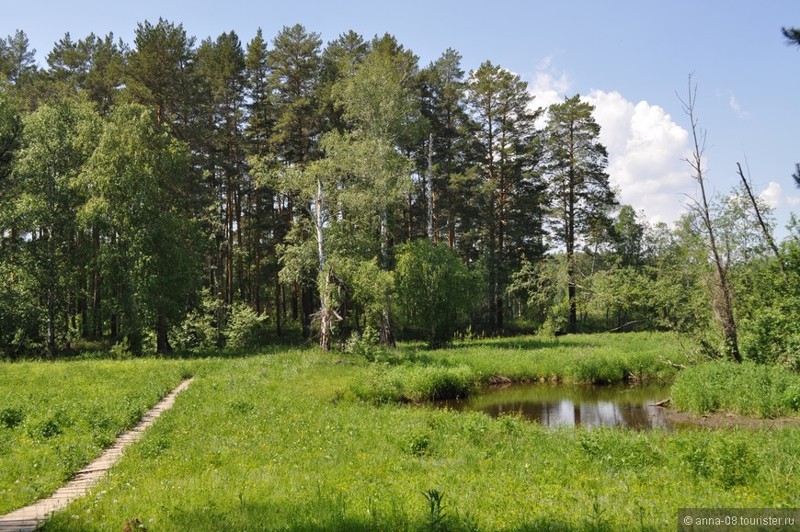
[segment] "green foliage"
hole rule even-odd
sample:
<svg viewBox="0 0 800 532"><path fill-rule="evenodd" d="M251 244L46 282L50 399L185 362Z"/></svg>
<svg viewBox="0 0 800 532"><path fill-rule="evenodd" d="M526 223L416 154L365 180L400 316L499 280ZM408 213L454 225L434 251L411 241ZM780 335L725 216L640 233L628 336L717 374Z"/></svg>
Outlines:
<svg viewBox="0 0 800 532"><path fill-rule="evenodd" d="M480 260L485 269L484 279L487 292L487 311L485 321L490 330L503 330L507 310L504 306L504 296L512 274L523 262L540 258L543 252L544 230L542 223L546 206L544 186L541 176L541 132L534 126L541 110L536 110L526 83L516 74L490 61L484 61L477 69L470 72L466 94L467 108L474 123L467 126L476 152L472 168L452 179L451 192L465 195L456 201L466 204L459 208L465 215L458 221L467 227L469 236L463 244L462 253L473 262Z"/></svg>
<svg viewBox="0 0 800 532"><path fill-rule="evenodd" d="M581 448L588 458L599 463L610 469L622 470L626 468L643 468L651 466L656 466L665 460L659 449L649 438L642 436L638 438L629 438L625 446L620 446L618 430L611 428L597 428L580 435L579 442Z"/></svg>
<svg viewBox="0 0 800 532"><path fill-rule="evenodd" d="M783 244L781 259L785 266L781 268L777 258L754 260L738 271L735 279L738 295L738 308L742 350L745 357L758 363L779 364L796 371L800 369L800 272L800 243L795 239L791 239Z"/></svg>
<svg viewBox="0 0 800 532"><path fill-rule="evenodd" d="M13 428L21 424L24 419L25 414L22 408L17 406L5 406L0 412L0 424L6 428Z"/></svg>
<svg viewBox="0 0 800 532"><path fill-rule="evenodd" d="M583 239L591 244L606 242L611 231L610 210L617 205L616 193L609 184L609 177L606 171L608 154L605 147L599 141L600 128L593 116L594 107L576 95L561 103L552 105L549 110L549 120L544 132L545 164L549 201L549 219L554 241L564 245L566 253L568 285L569 315L568 332L577 332L577 291L576 244Z"/></svg>
<svg viewBox="0 0 800 532"><path fill-rule="evenodd" d="M696 414L703 414L713 412L731 412L768 418L777 417L798 411L797 389L800 384L800 376L781 367L760 365L747 361L740 364L724 361L715 361L696 365L680 372L671 389L672 400L677 408Z"/></svg>
<svg viewBox="0 0 800 532"><path fill-rule="evenodd" d="M14 330L17 348L28 343L24 338L42 338L50 356L67 343L69 333L67 319L67 295L78 276L80 255L74 236L79 229L76 212L85 197L77 184L80 171L97 144L101 129L100 119L89 105L81 102L65 101L54 104L44 105L24 118L24 146L19 152L15 166L13 190L17 197L13 203L10 224L11 231L19 240L15 244L13 261L24 265L27 272L22 278L25 284L10 288L19 295L36 298L37 304L26 312L13 312L20 320ZM25 318L33 318L33 323L25 323Z"/></svg>
<svg viewBox="0 0 800 532"><path fill-rule="evenodd" d="M207 352L218 347L218 323L225 310L219 300L211 295L208 290L203 290L199 296L199 305L188 313L180 324L172 328L170 333L175 349L199 353Z"/></svg>
<svg viewBox="0 0 800 532"><path fill-rule="evenodd" d="M379 336L377 330L367 325L362 332L354 331L343 346L346 353L361 357L371 362L375 361L376 357L381 351L379 347Z"/></svg>
<svg viewBox="0 0 800 532"><path fill-rule="evenodd" d="M161 327L165 340L167 319L176 322L182 318L184 304L192 287L199 264L197 255L198 225L189 218L183 199L174 193L188 171L187 148L156 122L151 112L143 106L130 104L116 107L107 121L98 146L81 174L80 185L87 191L88 201L80 208L79 217L85 226L99 228L108 237L101 249L106 278L118 286L117 301L124 318L124 332L134 338L140 337L146 324L152 328ZM131 349L138 353L141 348L137 341L132 341ZM159 351L165 350L166 345L159 345Z"/></svg>
<svg viewBox="0 0 800 532"><path fill-rule="evenodd" d="M485 385L492 376L499 375L507 377L514 381L536 381L541 380L578 383L615 383L633 380L671 379L676 373L675 369L662 361L662 357L677 362L686 362L685 350L692 344L682 345L678 335L663 333L632 333L618 334L609 333L589 335L569 335L554 337L534 336L488 339L458 343L453 348L427 352L427 359L439 365L449 366L468 365Z"/></svg>
<svg viewBox="0 0 800 532"><path fill-rule="evenodd" d="M689 466L691 471L696 477L710 479L720 483L724 488L729 489L733 487L746 485L753 481L758 474L761 464L754 454L749 444L741 440L732 441L717 441L710 445L706 442L691 441L682 452L682 458Z"/></svg>
<svg viewBox="0 0 800 532"><path fill-rule="evenodd" d="M131 346L131 344L128 334L110 348L109 352L112 358L118 360L123 360L132 358L134 356L134 352Z"/></svg>
<svg viewBox="0 0 800 532"><path fill-rule="evenodd" d="M431 489L423 493L427 501L429 510L426 529L432 531L448 530L451 528L448 524L450 517L445 510L443 501L444 497L444 493L435 489Z"/></svg>
<svg viewBox="0 0 800 532"><path fill-rule="evenodd" d="M455 253L443 245L437 246L426 240L418 240L399 246L396 252L397 260L395 275L396 287L400 312L406 326L424 331L424 336L430 347L436 347L450 341L457 330L466 324L475 308L482 289L480 275L476 272L470 271Z"/></svg>
<svg viewBox="0 0 800 532"><path fill-rule="evenodd" d="M266 331L265 324L266 320L266 316L257 314L251 307L243 303L235 303L231 308L227 323L224 332L226 340L226 347L233 350L251 349L260 345L264 342Z"/></svg>

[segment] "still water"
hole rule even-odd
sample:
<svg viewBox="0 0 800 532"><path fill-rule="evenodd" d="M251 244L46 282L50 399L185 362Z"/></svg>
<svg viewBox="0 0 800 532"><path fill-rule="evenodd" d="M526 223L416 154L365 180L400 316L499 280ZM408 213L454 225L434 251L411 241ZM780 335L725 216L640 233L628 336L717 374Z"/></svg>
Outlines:
<svg viewBox="0 0 800 532"><path fill-rule="evenodd" d="M466 400L437 401L435 406L462 411L481 411L495 417L505 414L519 415L549 427L570 426L581 426L589 428L604 426L628 427L640 430L670 426L660 408L652 404L669 397L669 388L663 385L619 386L578 386L530 384L526 385L514 385L497 389L487 389Z"/></svg>

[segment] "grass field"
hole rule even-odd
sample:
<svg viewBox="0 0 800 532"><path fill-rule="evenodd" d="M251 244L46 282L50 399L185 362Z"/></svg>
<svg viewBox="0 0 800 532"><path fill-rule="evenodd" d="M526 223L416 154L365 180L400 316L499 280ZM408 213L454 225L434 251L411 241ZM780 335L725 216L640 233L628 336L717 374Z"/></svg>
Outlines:
<svg viewBox="0 0 800 532"><path fill-rule="evenodd" d="M594 354L604 362L596 367L619 366L632 357L665 378L656 361L660 355L677 356L669 335L618 335L559 339L539 344L533 339L489 341L448 350L391 355L400 360L371 362L337 353L300 350L250 357L196 361L194 383L90 494L54 516L44 530L118 530L136 518L149 530L405 530L674 529L679 507L797 507L800 503L800 485L796 464L800 462L800 429L785 429L771 432L694 430L638 432L613 429L547 429L511 416L494 419L482 414L434 410L393 401L360 400L357 391L370 373L404 368L411 371L454 369L482 380L496 374L528 379L557 376L578 380L573 364ZM153 364L149 373L181 371L165 362L138 361ZM628 341L637 349L623 347Z"/></svg>
<svg viewBox="0 0 800 532"><path fill-rule="evenodd" d="M23 362L12 364L0 363L0 513L5 513L51 493L79 469L101 453L119 433L135 424L148 409L180 382L181 378L190 372L185 363L176 361L134 360L124 361Z"/></svg>

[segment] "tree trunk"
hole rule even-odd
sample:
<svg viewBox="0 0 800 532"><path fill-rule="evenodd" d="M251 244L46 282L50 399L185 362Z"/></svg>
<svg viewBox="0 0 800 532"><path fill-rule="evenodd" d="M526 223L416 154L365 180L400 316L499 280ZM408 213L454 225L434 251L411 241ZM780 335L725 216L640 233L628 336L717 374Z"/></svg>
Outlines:
<svg viewBox="0 0 800 532"><path fill-rule="evenodd" d="M389 311L384 308L381 313L380 340L380 344L384 346L396 347L395 339L392 330Z"/></svg>
<svg viewBox="0 0 800 532"><path fill-rule="evenodd" d="M331 342L332 312L330 305L330 296L329 292L332 279L332 273L329 266L326 268L326 257L324 247L324 200L322 182L321 178L317 178L317 191L315 199L315 224L317 243L319 273L324 274L324 278L320 282L319 290L320 304L320 348L325 351L329 351Z"/></svg>
<svg viewBox="0 0 800 532"><path fill-rule="evenodd" d="M56 255L55 249L54 232L52 228L48 232L47 236L48 262L48 285L46 289L47 325L47 351L50 358L54 357L56 353L56 322L57 316L56 293L55 255Z"/></svg>
<svg viewBox="0 0 800 532"><path fill-rule="evenodd" d="M784 263L783 258L773 238L771 233L764 220L757 202L753 194L749 183L743 173L740 163L737 162L738 175L740 176L749 198L752 205L763 234L767 242L777 259L780 267L784 276L786 275L786 267Z"/></svg>
<svg viewBox="0 0 800 532"><path fill-rule="evenodd" d="M282 336L282 318L283 314L282 295L282 289L278 273L276 273L275 278L275 309L276 331L277 336Z"/></svg>
<svg viewBox="0 0 800 532"><path fill-rule="evenodd" d="M103 323L102 316L102 304L101 277L100 268L95 264L92 273L92 314L93 320L92 337L96 339L102 337L103 332L102 327ZM98 228L94 227L92 230L93 248L95 256L99 256L100 242L100 233Z"/></svg>
<svg viewBox="0 0 800 532"><path fill-rule="evenodd" d="M689 99L685 102L681 100L684 106L684 110L690 121L693 144L693 150L691 158L686 160L695 172L694 178L699 185L701 193L701 202L694 201L694 209L700 216L707 234L709 247L711 251L716 272L717 282L716 290L712 295L712 300L715 304L715 311L720 322L725 343L725 349L728 355L736 362L741 362L742 358L738 348L738 335L734 315L732 295L727 275L727 264L723 260L718 248L705 188L704 171L702 162L705 138L698 136L697 120L694 113L696 94L696 88L692 83L692 78L690 74L689 79Z"/></svg>
<svg viewBox="0 0 800 532"><path fill-rule="evenodd" d="M172 351L172 348L168 340L168 326L166 317L162 310L160 311L157 318L156 327L157 349L157 354L166 354Z"/></svg>
<svg viewBox="0 0 800 532"><path fill-rule="evenodd" d="M427 234L428 238L432 243L434 240L434 223L433 184L433 134L430 132L428 143L427 166L426 192L427 214Z"/></svg>
<svg viewBox="0 0 800 532"><path fill-rule="evenodd" d="M311 337L312 316L314 312L314 306L313 301L314 295L313 291L310 287L303 285L301 291L302 328L303 338L307 339Z"/></svg>
<svg viewBox="0 0 800 532"><path fill-rule="evenodd" d="M226 244L225 253L225 278L226 282L225 287L226 291L225 298L226 305L232 305L234 297L233 247L234 239L234 215L233 194L230 176L227 176L226 197L226 211L225 240Z"/></svg>
<svg viewBox="0 0 800 532"><path fill-rule="evenodd" d="M455 217L453 212L453 208L448 209L448 246L451 250L454 248L455 244L456 229L455 222Z"/></svg>

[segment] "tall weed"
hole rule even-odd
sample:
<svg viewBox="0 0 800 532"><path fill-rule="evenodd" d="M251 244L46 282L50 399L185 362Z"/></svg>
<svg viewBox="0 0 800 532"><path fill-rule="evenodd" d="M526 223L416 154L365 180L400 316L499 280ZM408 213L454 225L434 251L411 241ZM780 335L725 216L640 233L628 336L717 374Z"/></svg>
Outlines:
<svg viewBox="0 0 800 532"><path fill-rule="evenodd" d="M800 376L779 366L761 365L746 361L740 364L727 361L712 361L689 368L679 373L671 389L672 400L678 409L700 415L718 411L725 411L768 418L786 415L800 410Z"/></svg>

